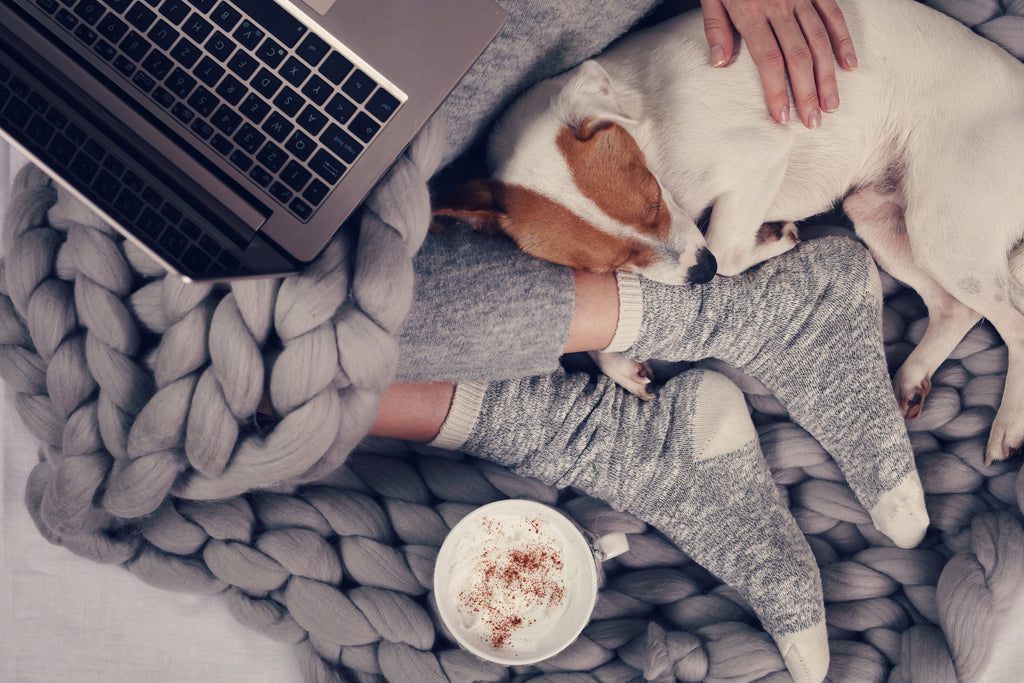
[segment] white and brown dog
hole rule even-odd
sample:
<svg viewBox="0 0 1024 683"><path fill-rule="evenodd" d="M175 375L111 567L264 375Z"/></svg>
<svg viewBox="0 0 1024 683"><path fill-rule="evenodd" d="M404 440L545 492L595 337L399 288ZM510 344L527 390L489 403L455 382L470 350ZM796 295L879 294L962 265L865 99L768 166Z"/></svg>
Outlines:
<svg viewBox="0 0 1024 683"><path fill-rule="evenodd" d="M492 180L471 182L439 211L468 221L480 229L509 234L527 253L562 264L598 272L626 268L665 283L706 282L716 274L733 275L789 249L798 242L794 222L829 210L839 199L880 266L919 292L931 316L927 332L895 376L896 395L906 417L916 417L930 388L930 376L982 315L992 322L1009 348L1009 365L1003 399L992 427L986 458L1003 460L1024 443L1024 290L1019 259L1010 257L1024 238L1024 64L955 21L912 0L840 0L861 62L857 72L836 71L844 105L817 130L774 122L765 111L758 71L743 48L725 70L709 65L700 13L689 13L632 36L603 55L530 90L510 110L491 140ZM706 235L693 222L710 206L711 213Z"/></svg>

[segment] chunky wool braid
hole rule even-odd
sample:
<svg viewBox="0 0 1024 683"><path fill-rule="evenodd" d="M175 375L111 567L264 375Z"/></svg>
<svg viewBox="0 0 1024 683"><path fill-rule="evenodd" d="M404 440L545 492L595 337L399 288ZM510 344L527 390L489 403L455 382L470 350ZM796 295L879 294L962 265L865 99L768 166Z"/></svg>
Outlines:
<svg viewBox="0 0 1024 683"><path fill-rule="evenodd" d="M46 445L47 466L55 470L43 493L38 519L48 537L95 536L114 518L138 518L154 512L172 492L177 499L224 499L253 489L295 484L336 468L365 434L375 415L378 395L392 380L397 362L396 333L408 310L412 288L411 260L429 225L430 201L426 183L437 167L444 144L443 125L429 125L370 198L355 244L336 238L318 260L299 275L281 280L232 283L231 288L189 284L168 277L74 199L60 196L49 179L31 167L19 175L5 235L5 284L12 332L4 375L19 393L18 409L28 427ZM266 386L280 421L270 433L248 433ZM93 538L97 553L107 552L100 538Z"/></svg>

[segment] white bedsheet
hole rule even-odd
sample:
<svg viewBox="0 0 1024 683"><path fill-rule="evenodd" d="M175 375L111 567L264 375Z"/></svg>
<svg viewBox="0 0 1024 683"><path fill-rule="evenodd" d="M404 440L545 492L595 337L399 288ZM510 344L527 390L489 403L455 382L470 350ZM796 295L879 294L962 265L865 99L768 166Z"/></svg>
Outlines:
<svg viewBox="0 0 1024 683"><path fill-rule="evenodd" d="M272 681L278 683L302 680L293 647L270 640L234 621L220 597L173 593L150 587L120 568L95 564L47 543L37 531L23 504L24 483L36 459L37 441L25 430L14 408L14 393L5 384L0 395L0 648L0 682L22 683L58 681L95 682L147 681L151 683ZM1024 597L1018 600L997 640L995 655L980 683L1018 683L1024 679ZM0 139L0 212L6 208L11 177L25 160Z"/></svg>

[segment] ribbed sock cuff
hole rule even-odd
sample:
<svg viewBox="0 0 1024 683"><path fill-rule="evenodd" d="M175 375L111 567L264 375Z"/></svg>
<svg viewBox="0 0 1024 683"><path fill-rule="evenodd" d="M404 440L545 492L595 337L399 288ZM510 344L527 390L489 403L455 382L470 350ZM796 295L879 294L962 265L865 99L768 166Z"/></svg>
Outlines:
<svg viewBox="0 0 1024 683"><path fill-rule="evenodd" d="M639 277L634 273L621 271L616 272L619 302L619 311L617 327L611 342L603 351L607 353L624 351L632 346L640 329L643 315L643 299Z"/></svg>
<svg viewBox="0 0 1024 683"><path fill-rule="evenodd" d="M427 445L449 450L459 450L465 443L469 437L476 423L482 407L484 395L488 384L480 382L457 383L448 414L437 436L431 441Z"/></svg>

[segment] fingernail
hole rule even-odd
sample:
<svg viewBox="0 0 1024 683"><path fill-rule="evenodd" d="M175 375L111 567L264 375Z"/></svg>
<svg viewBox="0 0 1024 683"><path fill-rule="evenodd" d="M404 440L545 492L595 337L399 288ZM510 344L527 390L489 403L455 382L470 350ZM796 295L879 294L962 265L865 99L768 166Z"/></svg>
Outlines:
<svg viewBox="0 0 1024 683"><path fill-rule="evenodd" d="M824 108L826 112L831 113L835 112L839 106L839 97L837 93L829 93L825 98Z"/></svg>
<svg viewBox="0 0 1024 683"><path fill-rule="evenodd" d="M844 58L845 65L847 69L852 70L856 69L858 67L858 63L856 55L852 54L847 54Z"/></svg>
<svg viewBox="0 0 1024 683"><path fill-rule="evenodd" d="M725 54L724 47L720 44L715 44L711 46L711 59L713 66L718 67L725 64Z"/></svg>
<svg viewBox="0 0 1024 683"><path fill-rule="evenodd" d="M784 106L778 111L777 118L777 122L784 124L789 122L790 116L790 110L788 106Z"/></svg>
<svg viewBox="0 0 1024 683"><path fill-rule="evenodd" d="M821 126L822 122L821 113L819 110L814 110L808 117L805 125L809 128L817 128Z"/></svg>

